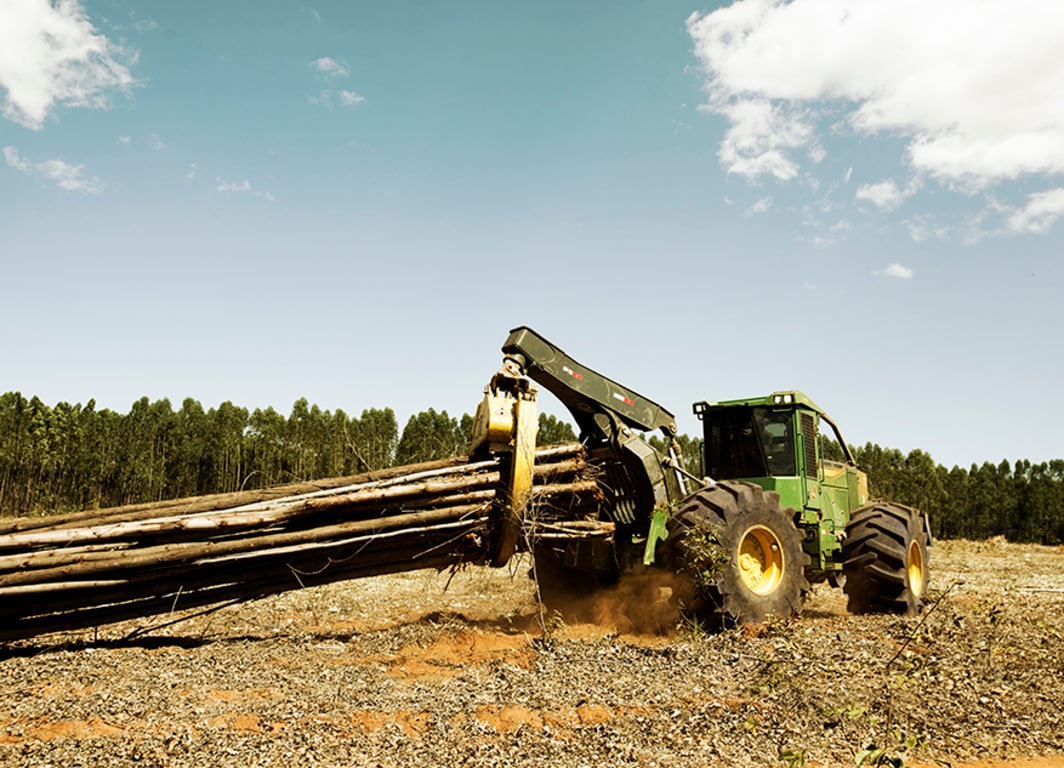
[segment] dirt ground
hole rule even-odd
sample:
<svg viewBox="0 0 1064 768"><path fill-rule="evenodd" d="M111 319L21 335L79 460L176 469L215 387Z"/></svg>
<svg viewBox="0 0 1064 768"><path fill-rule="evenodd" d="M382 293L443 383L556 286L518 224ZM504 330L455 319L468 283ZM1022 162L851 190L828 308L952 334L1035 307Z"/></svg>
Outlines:
<svg viewBox="0 0 1064 768"><path fill-rule="evenodd" d="M599 623L585 623L539 609L526 561L504 570L470 568L454 573L417 572L299 591L158 627L179 615L0 645L0 766L550 765L555 766L828 765L993 766L1064 768L1064 549L990 542L937 542L931 551L932 595L922 617L849 616L841 592L817 586L799 619L712 632L690 622L662 621L660 584L644 584L601 605ZM649 607L658 630L639 630Z"/></svg>

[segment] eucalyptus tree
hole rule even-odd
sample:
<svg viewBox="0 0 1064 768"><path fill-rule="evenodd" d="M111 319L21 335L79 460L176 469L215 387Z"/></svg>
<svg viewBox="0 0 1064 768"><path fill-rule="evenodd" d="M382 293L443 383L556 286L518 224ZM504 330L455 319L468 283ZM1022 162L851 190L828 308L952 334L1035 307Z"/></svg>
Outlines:
<svg viewBox="0 0 1064 768"><path fill-rule="evenodd" d="M463 454L467 451L468 439L457 420L449 416L446 411L438 412L430 408L410 417L404 428L397 447L395 462L400 465L426 461Z"/></svg>

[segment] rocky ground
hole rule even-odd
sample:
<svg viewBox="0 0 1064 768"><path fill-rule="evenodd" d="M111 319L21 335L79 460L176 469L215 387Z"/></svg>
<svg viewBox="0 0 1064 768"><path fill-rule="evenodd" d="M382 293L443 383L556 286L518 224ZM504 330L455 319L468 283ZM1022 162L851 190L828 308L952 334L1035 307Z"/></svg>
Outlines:
<svg viewBox="0 0 1064 768"><path fill-rule="evenodd" d="M667 766L869 765L989 765L1064 766L1064 549L992 543L938 542L932 550L932 605L921 617L848 616L842 594L823 585L813 592L800 619L710 633L688 622L640 634L630 608L656 603L656 585L605 606L596 625L540 612L525 563L510 570L466 569L456 574L417 572L300 591L150 629L166 618L0 645L0 766L456 766Z"/></svg>

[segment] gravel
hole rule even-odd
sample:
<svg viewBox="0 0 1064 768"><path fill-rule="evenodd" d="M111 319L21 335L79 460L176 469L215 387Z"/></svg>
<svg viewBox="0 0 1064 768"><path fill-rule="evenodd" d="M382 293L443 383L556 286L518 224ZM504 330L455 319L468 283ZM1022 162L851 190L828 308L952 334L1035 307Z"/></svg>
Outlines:
<svg viewBox="0 0 1064 768"><path fill-rule="evenodd" d="M921 617L848 616L841 593L820 585L810 596L802 618L710 633L685 621L662 633L636 634L624 620L591 625L540 613L525 563L508 571L471 568L453 574L422 571L299 591L150 629L160 618L0 645L0 679L7 693L0 708L0 766L410 766L564 766L782 765L786 764L853 765L860 750L876 747L908 765L1041 758L1041 766L1064 766L1064 549L991 543L938 542L932 550L932 605Z"/></svg>

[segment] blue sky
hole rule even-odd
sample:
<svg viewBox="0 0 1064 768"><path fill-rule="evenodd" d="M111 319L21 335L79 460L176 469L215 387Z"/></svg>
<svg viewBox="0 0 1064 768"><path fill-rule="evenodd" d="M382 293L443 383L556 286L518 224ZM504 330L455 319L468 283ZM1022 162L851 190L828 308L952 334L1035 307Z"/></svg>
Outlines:
<svg viewBox="0 0 1064 768"><path fill-rule="evenodd" d="M733 3L650 2L136 3L117 0L0 0L0 275L0 390L126 411L141 396L288 409L301 396L327 409L395 408L401 422L425 407L472 412L511 326L530 324L580 360L677 412L683 432L698 432L690 403L802 388L840 422L848 442L927 451L945 465L1064 457L1064 360L1058 307L1064 282L1064 6L1055 1L743 0ZM548 394L542 407L561 413Z"/></svg>

